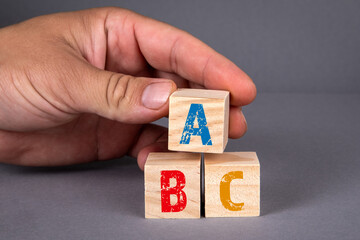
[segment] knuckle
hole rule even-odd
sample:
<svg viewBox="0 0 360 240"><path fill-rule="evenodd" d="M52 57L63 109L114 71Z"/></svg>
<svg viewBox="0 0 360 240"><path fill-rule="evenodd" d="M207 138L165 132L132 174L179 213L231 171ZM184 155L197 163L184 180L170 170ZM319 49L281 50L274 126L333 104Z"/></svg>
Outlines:
<svg viewBox="0 0 360 240"><path fill-rule="evenodd" d="M130 83L133 77L128 75L118 74L112 74L109 78L107 87L106 92L106 100L109 107L119 109L120 105L124 103L129 104L131 101L131 83Z"/></svg>

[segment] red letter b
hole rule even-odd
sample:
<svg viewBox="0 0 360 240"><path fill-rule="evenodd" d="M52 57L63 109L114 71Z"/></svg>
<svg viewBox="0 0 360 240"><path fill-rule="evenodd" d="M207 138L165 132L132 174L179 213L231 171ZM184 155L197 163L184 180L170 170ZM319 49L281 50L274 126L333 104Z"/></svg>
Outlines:
<svg viewBox="0 0 360 240"><path fill-rule="evenodd" d="M185 178L184 174L180 171L176 170L168 170L164 171L161 171L161 202L162 212L178 212L182 211L186 207L187 201L186 195L184 191L182 190L185 186ZM173 205L170 204L170 195L174 193L177 197L177 203ZM176 181L176 186L170 188L170 179L175 177Z"/></svg>

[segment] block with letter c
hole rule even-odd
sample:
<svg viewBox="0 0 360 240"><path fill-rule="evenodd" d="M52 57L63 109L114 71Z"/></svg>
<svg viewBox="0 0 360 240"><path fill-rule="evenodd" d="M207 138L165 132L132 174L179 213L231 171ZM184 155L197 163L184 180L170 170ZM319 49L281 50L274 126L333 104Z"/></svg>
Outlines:
<svg viewBox="0 0 360 240"><path fill-rule="evenodd" d="M260 166L259 161L255 152L228 152L221 154L205 154L204 157L205 179L205 217L225 217L260 216Z"/></svg>

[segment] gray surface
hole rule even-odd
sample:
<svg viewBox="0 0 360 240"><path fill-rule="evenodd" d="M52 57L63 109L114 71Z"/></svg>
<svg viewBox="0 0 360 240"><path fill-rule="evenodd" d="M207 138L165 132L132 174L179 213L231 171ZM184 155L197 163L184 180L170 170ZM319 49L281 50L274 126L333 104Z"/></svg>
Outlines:
<svg viewBox="0 0 360 240"><path fill-rule="evenodd" d="M360 1L356 0L289 0L249 0L245 1L233 0L220 1L216 0L184 0L180 1L168 0L75 0L57 0L53 1L45 0L1 0L0 15L0 27L38 15L62 11L68 11L94 7L113 5L128 8L143 14L169 23L190 32L232 60L252 76L261 92L270 92L355 93L360 93L360 55Z"/></svg>
<svg viewBox="0 0 360 240"><path fill-rule="evenodd" d="M227 151L257 150L261 163L261 217L247 218L184 220L144 220L143 174L137 167L134 159L125 158L108 162L101 162L85 165L54 169L30 168L0 165L0 239L191 239L327 239L359 239L360 210L359 206L360 192L360 160L360 132L359 95L260 94L254 104L246 109L249 125L249 132L243 139L229 142Z"/></svg>

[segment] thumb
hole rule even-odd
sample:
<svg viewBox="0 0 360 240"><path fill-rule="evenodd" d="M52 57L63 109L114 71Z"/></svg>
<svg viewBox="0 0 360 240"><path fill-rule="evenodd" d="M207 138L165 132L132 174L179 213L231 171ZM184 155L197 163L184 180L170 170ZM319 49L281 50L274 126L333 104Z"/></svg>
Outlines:
<svg viewBox="0 0 360 240"><path fill-rule="evenodd" d="M171 93L176 90L176 84L172 81L167 79L140 77L136 77L128 75L99 70L97 69L95 73L90 76L87 81L80 81L83 91L78 92L75 102L79 111L84 112L94 113L108 119L114 120L126 123L133 123L138 124L151 122L160 118L168 114L168 99Z"/></svg>

